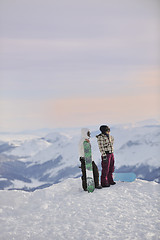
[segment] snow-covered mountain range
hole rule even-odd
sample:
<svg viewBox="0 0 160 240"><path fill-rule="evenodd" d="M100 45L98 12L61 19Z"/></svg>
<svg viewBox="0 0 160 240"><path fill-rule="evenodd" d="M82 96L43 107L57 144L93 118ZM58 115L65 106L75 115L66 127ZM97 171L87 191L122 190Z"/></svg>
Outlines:
<svg viewBox="0 0 160 240"><path fill-rule="evenodd" d="M39 131L30 133L8 134L0 133L0 189L21 189L29 191L33 191L38 188L44 188L56 183L58 183L70 177L76 178L81 176L81 171L79 167L78 144L80 137L81 131L80 127L75 129L61 129L53 130ZM150 181L155 181L160 183L160 125L158 121L149 121L141 123L111 126L111 135L113 135L115 140L115 166L117 172L135 172L138 178ZM100 154L97 143L96 135L99 133L98 126L89 128L91 129L91 142L93 159L101 171L100 160Z"/></svg>

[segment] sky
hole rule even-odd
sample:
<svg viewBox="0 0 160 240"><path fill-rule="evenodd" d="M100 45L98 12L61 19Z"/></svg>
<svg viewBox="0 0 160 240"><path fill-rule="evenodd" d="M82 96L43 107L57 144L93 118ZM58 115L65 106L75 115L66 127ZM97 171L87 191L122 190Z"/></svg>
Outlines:
<svg viewBox="0 0 160 240"><path fill-rule="evenodd" d="M20 131L28 129L72 127L87 126L101 124L115 124L141 121L147 119L160 119L160 53L159 49L160 37L159 31L160 27L160 0L152 0L77 0L0 0L0 131Z"/></svg>

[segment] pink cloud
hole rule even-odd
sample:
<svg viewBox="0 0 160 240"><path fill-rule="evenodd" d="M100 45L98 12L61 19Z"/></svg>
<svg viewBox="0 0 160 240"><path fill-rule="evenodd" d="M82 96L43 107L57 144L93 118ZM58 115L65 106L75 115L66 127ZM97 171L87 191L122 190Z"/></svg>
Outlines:
<svg viewBox="0 0 160 240"><path fill-rule="evenodd" d="M91 125L98 124L102 122L118 123L131 122L157 116L159 113L159 100L157 96L153 94L153 95L128 96L119 97L121 96L114 97L98 98L81 98L61 99L54 102L55 113L54 117L59 124L63 124L70 126L75 125L73 126L82 125Z"/></svg>

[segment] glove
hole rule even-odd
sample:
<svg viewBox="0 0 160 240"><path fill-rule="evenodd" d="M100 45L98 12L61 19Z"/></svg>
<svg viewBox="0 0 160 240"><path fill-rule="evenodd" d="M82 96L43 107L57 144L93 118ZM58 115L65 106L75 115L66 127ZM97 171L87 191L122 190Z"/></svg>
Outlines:
<svg viewBox="0 0 160 240"><path fill-rule="evenodd" d="M103 156L103 161L107 161L107 159L108 161L107 156Z"/></svg>
<svg viewBox="0 0 160 240"><path fill-rule="evenodd" d="M82 157L80 157L81 164L82 163L86 162L84 161L86 160Z"/></svg>

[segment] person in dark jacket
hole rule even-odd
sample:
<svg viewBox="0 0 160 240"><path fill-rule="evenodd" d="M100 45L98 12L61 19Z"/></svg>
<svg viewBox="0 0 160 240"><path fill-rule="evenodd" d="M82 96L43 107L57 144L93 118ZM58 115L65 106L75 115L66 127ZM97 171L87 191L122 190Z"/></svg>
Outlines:
<svg viewBox="0 0 160 240"><path fill-rule="evenodd" d="M82 177L82 186L85 192L86 190L87 192L87 186L86 175L85 160L84 155L84 151L83 142L86 141L91 142L89 141L90 137L90 132L88 128L82 128L81 131L81 138L79 144L79 154L81 165L82 175L81 179ZM92 161L93 173L94 180L95 186L95 188L99 189L103 188L99 185L99 173L98 168L94 161Z"/></svg>
<svg viewBox="0 0 160 240"><path fill-rule="evenodd" d="M113 146L114 140L113 136L110 135L110 128L106 125L101 125L100 128L101 134L100 134L96 136L97 138L99 149L101 153L101 160L102 158L101 164L102 168L101 181L101 186L104 187L110 187L110 185L112 185L116 184L113 179L114 165L114 151Z"/></svg>

